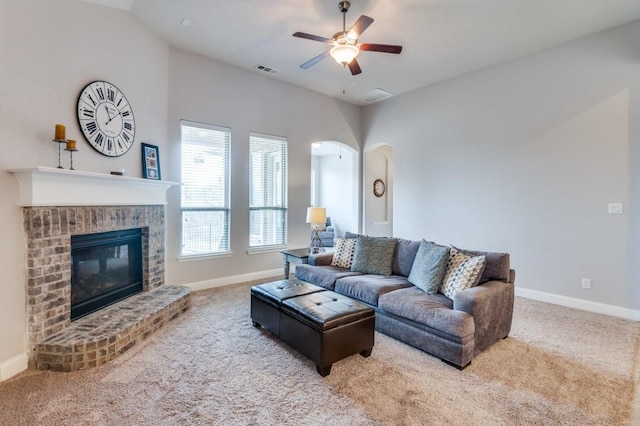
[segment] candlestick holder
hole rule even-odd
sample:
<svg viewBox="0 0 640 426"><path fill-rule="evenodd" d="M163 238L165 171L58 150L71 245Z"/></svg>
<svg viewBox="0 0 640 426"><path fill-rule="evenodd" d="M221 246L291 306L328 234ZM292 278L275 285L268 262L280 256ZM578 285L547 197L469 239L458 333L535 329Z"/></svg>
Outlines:
<svg viewBox="0 0 640 426"><path fill-rule="evenodd" d="M76 149L71 149L65 148L65 151L68 151L70 156L70 169L68 170L75 170L73 166L73 152L79 151Z"/></svg>
<svg viewBox="0 0 640 426"><path fill-rule="evenodd" d="M64 168L61 165L61 150L62 150L61 146L64 142L65 145L67 141L66 140L54 139L51 141L58 144L58 164L57 168L62 169Z"/></svg>

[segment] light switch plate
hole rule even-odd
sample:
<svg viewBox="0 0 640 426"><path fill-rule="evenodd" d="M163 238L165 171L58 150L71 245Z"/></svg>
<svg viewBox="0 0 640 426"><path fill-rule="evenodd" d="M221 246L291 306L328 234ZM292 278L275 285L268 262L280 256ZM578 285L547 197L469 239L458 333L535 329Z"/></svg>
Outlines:
<svg viewBox="0 0 640 426"><path fill-rule="evenodd" d="M608 206L608 213L611 214L623 214L623 204L621 203L609 203Z"/></svg>

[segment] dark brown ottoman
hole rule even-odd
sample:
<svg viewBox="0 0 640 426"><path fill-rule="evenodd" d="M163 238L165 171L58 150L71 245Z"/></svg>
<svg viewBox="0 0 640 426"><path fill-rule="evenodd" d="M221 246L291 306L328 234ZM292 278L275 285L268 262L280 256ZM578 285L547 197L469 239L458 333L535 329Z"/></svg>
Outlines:
<svg viewBox="0 0 640 426"><path fill-rule="evenodd" d="M359 352L364 357L368 357L371 353L374 343L374 333L375 323L374 310L369 306L331 291L322 291L283 300L281 304L280 331L279 337L292 347L315 363L318 373L323 377L329 374L333 363Z"/></svg>
<svg viewBox="0 0 640 426"><path fill-rule="evenodd" d="M254 286L251 289L251 318L254 326L258 327L262 326L277 336L280 336L280 306L283 300L316 292L324 291L326 290L322 287L296 279L287 279Z"/></svg>

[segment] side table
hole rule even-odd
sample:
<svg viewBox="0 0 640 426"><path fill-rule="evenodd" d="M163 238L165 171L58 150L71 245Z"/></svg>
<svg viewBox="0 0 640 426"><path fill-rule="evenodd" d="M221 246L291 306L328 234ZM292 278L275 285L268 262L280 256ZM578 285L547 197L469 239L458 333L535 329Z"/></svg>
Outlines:
<svg viewBox="0 0 640 426"><path fill-rule="evenodd" d="M283 255L284 259L284 278L287 279L289 278L290 268L290 263L307 264L310 252L308 248L299 249L285 250L281 251Z"/></svg>

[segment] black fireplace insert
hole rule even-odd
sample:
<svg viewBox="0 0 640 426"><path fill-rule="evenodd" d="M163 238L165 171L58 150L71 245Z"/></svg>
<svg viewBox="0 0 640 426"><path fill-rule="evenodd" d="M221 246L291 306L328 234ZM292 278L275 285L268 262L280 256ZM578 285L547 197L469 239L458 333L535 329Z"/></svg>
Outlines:
<svg viewBox="0 0 640 426"><path fill-rule="evenodd" d="M142 229L135 229L83 235L76 235L71 237L71 256L72 264L71 287L71 321L75 320L135 294L143 291L142 275Z"/></svg>

